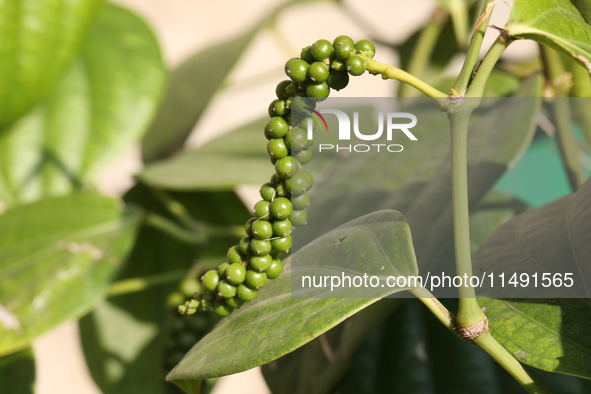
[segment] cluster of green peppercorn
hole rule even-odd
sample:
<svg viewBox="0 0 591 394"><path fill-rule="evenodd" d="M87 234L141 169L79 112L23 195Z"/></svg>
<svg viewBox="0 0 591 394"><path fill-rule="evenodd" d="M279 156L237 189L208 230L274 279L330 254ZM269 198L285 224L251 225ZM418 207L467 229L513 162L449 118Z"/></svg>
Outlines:
<svg viewBox="0 0 591 394"><path fill-rule="evenodd" d="M292 58L285 64L285 71L290 80L281 81L276 88L277 99L268 106L270 119L264 129L264 134L268 141L267 150L275 170L270 182L264 184L260 190L261 200L255 204L253 211L254 217L248 220L245 226L247 236L228 250L227 261L219 266L217 270L210 270L201 277L203 292L196 292L194 297L177 308L181 314L192 314L210 309L220 316L228 316L235 309L256 298L259 289L265 285L267 280L279 277L283 269L280 255L289 251L292 244L291 229L306 224L307 216L305 209L309 204L310 198L307 192L314 185L311 174L302 170L302 166L310 161L314 141L301 126L305 125L316 102L328 97L331 89L340 90L347 86L350 75L358 76L366 71L366 63L363 57L372 58L375 53L375 46L370 40L361 40L356 43L348 36L339 36L332 43L322 39L303 49L299 58Z"/></svg>

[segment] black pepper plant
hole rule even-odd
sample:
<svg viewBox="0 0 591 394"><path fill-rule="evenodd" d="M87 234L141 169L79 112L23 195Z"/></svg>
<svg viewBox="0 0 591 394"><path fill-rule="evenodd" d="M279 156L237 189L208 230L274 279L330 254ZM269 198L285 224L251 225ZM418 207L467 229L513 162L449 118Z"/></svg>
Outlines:
<svg viewBox="0 0 591 394"><path fill-rule="evenodd" d="M68 320L77 319L84 356L93 380L104 394L209 393L219 378L259 366L271 393L363 394L386 393L591 393L591 293L582 298L508 299L477 298L473 286L459 287L457 299L436 299L424 286L385 290L374 298L292 298L292 231L312 220L321 224L307 235L309 243L297 252L297 260L311 266L323 264L319 257L337 253L349 262L360 262L367 253L409 275L418 275L417 262L433 267L450 262L460 277L518 262L535 272L562 266L578 272L588 289L591 249L591 184L589 179L591 68L591 6L587 0L514 0L506 26L489 25L493 8L510 6L495 0L437 0L428 22L401 44L393 45L346 1L330 1L371 39L352 39L347 31L331 41L321 38L295 53L276 20L298 0L280 6L240 36L195 54L167 75L156 40L146 23L129 11L101 0L27 2L8 0L0 4L0 262L0 393L35 393L35 356L31 341ZM361 207L355 193L330 193L350 186L351 167L327 168L312 156L321 135L309 140L306 127L316 103L346 88L351 77L370 78L367 74L400 82L392 91L404 106L423 95L448 117L444 128L434 128L387 163L359 160L354 168L375 175L357 185L372 207ZM270 34L287 54L284 70L265 70L261 83L284 72L287 77L268 93L268 115L195 148L184 149L190 132L258 33ZM135 185L117 198L99 193L97 173L140 140L144 166L135 179ZM522 161L550 146L532 174L519 173L517 185L500 192L497 181L524 155ZM518 186L559 177L570 189L541 201ZM506 48L520 39L539 43L539 54L528 60L501 59ZM235 189L241 185L260 185L260 201L247 209ZM394 50L400 55L400 68L381 63L379 54ZM528 105L502 104L500 97L529 97ZM454 57L464 61L456 77L445 74ZM498 36L480 58L486 33ZM417 299L387 298L396 291L408 291ZM368 244L358 235L361 228L376 241ZM486 116L479 110L493 102L498 104ZM545 186L548 193L558 191L557 183Z"/></svg>

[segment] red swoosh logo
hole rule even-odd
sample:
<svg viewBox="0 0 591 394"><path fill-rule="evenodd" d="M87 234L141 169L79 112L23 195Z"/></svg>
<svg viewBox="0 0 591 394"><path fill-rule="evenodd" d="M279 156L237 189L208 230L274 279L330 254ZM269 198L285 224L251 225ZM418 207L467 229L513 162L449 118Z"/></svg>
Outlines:
<svg viewBox="0 0 591 394"><path fill-rule="evenodd" d="M325 126L327 131L328 131L328 127L326 122L323 116L317 111L309 107L303 107L311 111L319 117L323 122Z"/></svg>

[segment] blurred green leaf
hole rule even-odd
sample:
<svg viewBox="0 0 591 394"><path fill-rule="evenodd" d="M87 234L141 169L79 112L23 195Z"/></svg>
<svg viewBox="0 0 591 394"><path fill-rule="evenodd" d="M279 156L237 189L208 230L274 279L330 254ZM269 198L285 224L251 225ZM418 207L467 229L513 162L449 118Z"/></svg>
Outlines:
<svg viewBox="0 0 591 394"><path fill-rule="evenodd" d="M171 364L166 359L171 357L166 346L179 338L171 338L170 328L174 317L187 321L189 317L177 315L166 304L167 296L178 288L178 282L147 289L137 293L110 298L89 315L80 320L80 332L83 349L92 377L102 391L111 394L138 392L146 394L164 394L178 389L164 379L167 372L167 363L171 369L177 362ZM189 269L195 261L207 262L206 267L214 267L224 261L228 247L239 241L231 235L210 241L207 247L198 248L178 241L155 229L144 226L140 231L134 247L118 279L126 279ZM184 205L193 217L206 223L241 224L251 216L234 192L215 193L170 193L170 197ZM126 196L126 201L175 220L145 186L140 185L133 188Z"/></svg>
<svg viewBox="0 0 591 394"><path fill-rule="evenodd" d="M0 127L5 126L23 114L36 102L47 95L55 85L79 48L97 12L103 4L103 0L84 0L65 3L60 0L50 0L30 3L19 0L7 0L0 3L0 29L2 36L0 43L0 101L2 105L0 111Z"/></svg>
<svg viewBox="0 0 591 394"><path fill-rule="evenodd" d="M233 190L238 184L260 184L269 181L269 169L273 168L266 150L266 141L263 135L263 130L268 118L258 120L212 141L197 149L180 153L169 159L163 160L147 166L138 176L141 181L152 187L175 190Z"/></svg>
<svg viewBox="0 0 591 394"><path fill-rule="evenodd" d="M293 298L291 292L291 264L285 264L284 273L277 279L272 281L260 290L257 301L244 306L225 319L208 335L195 345L166 378L171 381L182 380L196 380L226 375L246 370L258 365L262 365L296 349L377 300L376 298ZM394 211L379 211L352 221L318 239L292 256L308 264L319 264L320 258L316 253L322 250L323 256L339 254L344 260L352 260L358 257L354 252L338 253L336 240L345 234L362 228L379 238L377 250L381 247L385 248L376 264L383 265L388 260L400 270L402 275L416 275L416 266L410 268L407 263L415 261L408 227L402 215ZM356 242L355 238L351 237L351 246L366 247L366 241ZM382 296L401 290L384 288Z"/></svg>
<svg viewBox="0 0 591 394"><path fill-rule="evenodd" d="M0 387L4 393L11 394L34 394L35 380L35 363L33 349L30 347L20 351L0 358Z"/></svg>
<svg viewBox="0 0 591 394"><path fill-rule="evenodd" d="M582 15L586 21L587 23L591 23L591 3L587 0L570 0L573 5L577 8Z"/></svg>
<svg viewBox="0 0 591 394"><path fill-rule="evenodd" d="M33 201L46 196L53 196L66 194L91 182L98 171L135 143L145 130L156 108L164 76L162 62L157 42L146 24L132 13L114 5L108 5L103 8L80 53L70 66L51 96L0 134L0 200L9 205Z"/></svg>
<svg viewBox="0 0 591 394"><path fill-rule="evenodd" d="M579 295L583 291L590 298L590 290L586 287L591 277L591 268L587 262L591 251L591 245L588 241L588 236L591 232L591 181L586 181L575 194L566 196L514 218L496 230L474 255L473 262L475 270L494 270L500 272L513 272L516 266L520 267L520 272L549 272L574 273L574 287ZM492 299L485 302L493 336L519 360L529 365L546 370L591 378L591 331L588 323L591 319L590 299L550 299ZM544 289L548 297L552 297L552 289Z"/></svg>
<svg viewBox="0 0 591 394"><path fill-rule="evenodd" d="M142 149L142 155L144 162L148 162L168 157L180 149L196 123L207 106L258 30L255 28L231 40L206 49L196 54L184 62L171 73L163 103L155 119L143 140Z"/></svg>
<svg viewBox="0 0 591 394"><path fill-rule="evenodd" d="M470 20L469 10L470 6L474 4L475 0L434 0L438 4L450 14L452 19L454 32L459 48L466 48L469 40L469 18Z"/></svg>
<svg viewBox="0 0 591 394"><path fill-rule="evenodd" d="M53 328L69 319L80 317L99 302L104 295L110 282L119 269L130 248L135 237L138 215L132 212L124 213L118 201L95 194L74 194L68 196L49 199L9 210L0 216L0 324L0 355L10 353L27 345L31 339Z"/></svg>
<svg viewBox="0 0 591 394"><path fill-rule="evenodd" d="M516 38L524 38L531 39L574 57L586 66L591 73L591 26L585 20L577 8L568 0L539 0L535 1L515 0L512 7L507 28L510 35Z"/></svg>

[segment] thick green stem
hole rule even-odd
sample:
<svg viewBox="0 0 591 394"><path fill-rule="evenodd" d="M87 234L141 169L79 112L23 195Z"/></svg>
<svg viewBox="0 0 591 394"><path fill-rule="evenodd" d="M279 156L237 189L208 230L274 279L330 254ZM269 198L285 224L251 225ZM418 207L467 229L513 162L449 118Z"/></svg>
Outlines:
<svg viewBox="0 0 591 394"><path fill-rule="evenodd" d="M572 191L575 192L585 181L586 177L578 158L581 153L574 135L571 122L571 109L567 98L556 98L550 103L553 122L556 128L557 143Z"/></svg>
<svg viewBox="0 0 591 394"><path fill-rule="evenodd" d="M485 332L478 338L472 341L475 344L487 352L491 356L518 382L530 393L535 394L551 394L549 390L545 387L526 370L523 367L503 346L499 344L493 336L489 332Z"/></svg>
<svg viewBox="0 0 591 394"><path fill-rule="evenodd" d="M420 287L409 291L423 303L438 319L441 323L445 326L455 335L459 337L459 333L456 329L456 319L454 315L448 311L446 307L441 304L425 287Z"/></svg>
<svg viewBox="0 0 591 394"><path fill-rule="evenodd" d="M434 12L430 21L421 32L412 53L407 69L409 74L416 76L418 78L422 78L442 30L448 18L448 14L442 9L438 7ZM399 97L416 97L418 92L410 85L401 83L399 91Z"/></svg>
<svg viewBox="0 0 591 394"><path fill-rule="evenodd" d="M469 106L470 103L464 103L451 108L448 113L451 131L452 182L452 198L454 235L456 266L457 275L467 279L472 276L471 252L470 245L469 212L467 166L467 141L469 121L473 107ZM467 280L462 287L458 288L459 296L458 326L467 327L480 321L485 317L478 304L474 289Z"/></svg>
<svg viewBox="0 0 591 394"><path fill-rule="evenodd" d="M548 390L525 370L522 365L501 345L496 340L488 331L481 333L478 338L467 341L478 346L484 350L492 357L519 383L529 392L533 394L551 394ZM459 333L456 323L456 319L426 288L420 287L409 291L414 295L429 308L429 309L438 319L445 326L455 335L463 339Z"/></svg>
<svg viewBox="0 0 591 394"><path fill-rule="evenodd" d="M553 96L550 100L552 119L556 129L557 142L561 156L569 181L572 191L576 191L584 182L586 177L578 159L580 151L572 129L572 121L570 104L565 96L567 96L571 87L571 82L570 75L566 70L559 53L545 46L540 46L546 79L548 84L546 92Z"/></svg>
<svg viewBox="0 0 591 394"><path fill-rule="evenodd" d="M479 67L474 77L466 94L466 97L482 97L486 84L491 73L503 52L512 41L511 39L506 36L506 33L502 33L495 41L487 53Z"/></svg>
<svg viewBox="0 0 591 394"><path fill-rule="evenodd" d="M416 77L398 68L393 67L389 65L381 63L373 59L366 57L364 57L369 72L375 75L380 74L383 79L394 79L409 84L429 97L433 98L438 104L443 104L449 96L438 90Z"/></svg>
<svg viewBox="0 0 591 394"><path fill-rule="evenodd" d="M494 7L495 0L486 0L483 5L480 16L475 27L462 69L454 86L454 90L461 96L464 95L469 85L475 68L478 61L479 55L483 40L492 11Z"/></svg>
<svg viewBox="0 0 591 394"><path fill-rule="evenodd" d="M112 284L109 288L107 293L107 297L113 297L142 291L155 286L160 286L178 282L185 276L186 271L182 270L183 271L174 271L143 277L133 278L119 281Z"/></svg>

